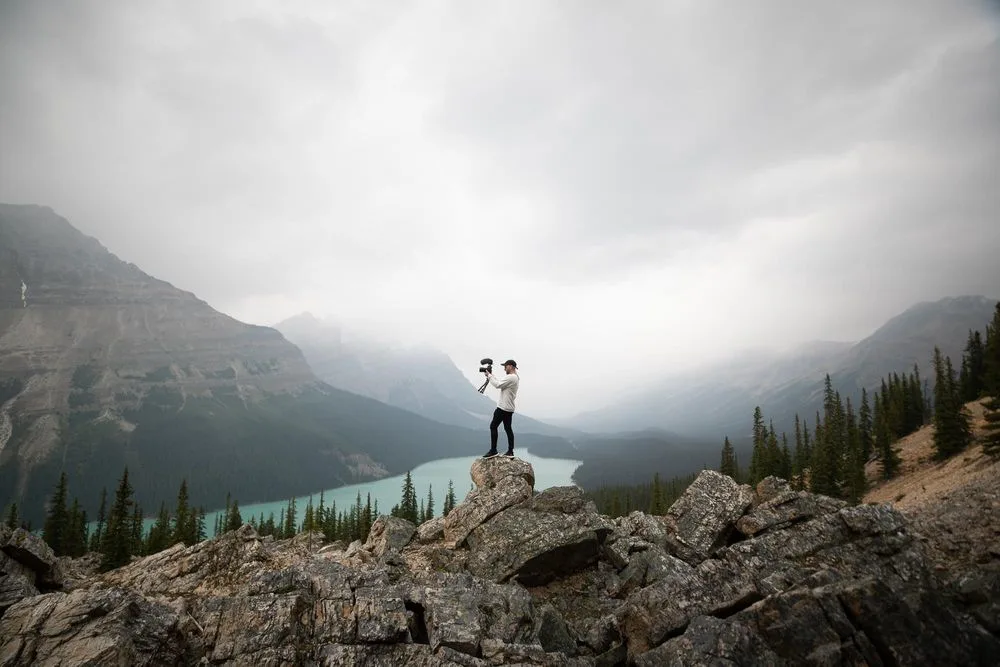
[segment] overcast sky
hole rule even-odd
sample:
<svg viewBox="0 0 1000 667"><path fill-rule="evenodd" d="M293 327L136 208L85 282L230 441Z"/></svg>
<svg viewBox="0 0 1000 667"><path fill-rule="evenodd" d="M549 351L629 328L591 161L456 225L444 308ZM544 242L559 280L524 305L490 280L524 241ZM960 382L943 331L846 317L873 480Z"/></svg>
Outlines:
<svg viewBox="0 0 1000 667"><path fill-rule="evenodd" d="M480 356L516 357L522 368L521 409L538 416L560 416L607 403L617 391L655 373L683 370L751 345L781 346L812 339L858 340L914 302L961 294L1000 294L1000 4L968 1L828 2L809 1L548 2L114 1L0 0L0 202L47 204L120 257L245 321L268 325L305 310L354 328L443 349L473 378Z"/></svg>

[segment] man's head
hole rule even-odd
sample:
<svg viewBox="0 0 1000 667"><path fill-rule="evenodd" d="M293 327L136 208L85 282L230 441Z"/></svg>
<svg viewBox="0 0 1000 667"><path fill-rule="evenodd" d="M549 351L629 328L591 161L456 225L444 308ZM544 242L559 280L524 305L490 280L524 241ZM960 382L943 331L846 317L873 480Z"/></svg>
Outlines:
<svg viewBox="0 0 1000 667"><path fill-rule="evenodd" d="M507 359L503 364L506 373L510 374L515 372L517 368L516 362L512 359Z"/></svg>

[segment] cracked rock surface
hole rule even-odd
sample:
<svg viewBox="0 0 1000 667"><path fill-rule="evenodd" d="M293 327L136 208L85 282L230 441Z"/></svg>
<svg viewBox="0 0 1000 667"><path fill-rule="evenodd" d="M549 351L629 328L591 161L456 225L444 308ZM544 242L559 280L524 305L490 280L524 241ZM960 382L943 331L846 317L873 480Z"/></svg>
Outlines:
<svg viewBox="0 0 1000 667"><path fill-rule="evenodd" d="M57 558L26 536L0 530L0 665L476 665L641 665L744 664L993 665L1000 652L995 613L999 587L988 546L962 572L946 573L934 558L958 540L927 538L937 524L925 517L917 534L906 517L886 505L847 506L839 501L790 489L784 481L771 479L754 489L705 470L663 518L636 512L613 520L599 514L576 487L558 487L535 493L533 472L526 462L499 457L474 463L471 475L476 487L451 515L417 526L388 516L378 519L366 542L324 544L317 533L279 541L260 538L250 525L190 547L178 545L100 576Z"/></svg>

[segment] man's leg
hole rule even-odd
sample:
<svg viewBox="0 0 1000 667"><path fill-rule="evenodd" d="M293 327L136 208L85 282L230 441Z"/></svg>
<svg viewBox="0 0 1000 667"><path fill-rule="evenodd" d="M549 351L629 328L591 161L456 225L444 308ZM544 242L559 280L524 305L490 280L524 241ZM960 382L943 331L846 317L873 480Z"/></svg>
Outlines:
<svg viewBox="0 0 1000 667"><path fill-rule="evenodd" d="M490 426L491 446L485 457L488 457L497 455L498 428L503 419L503 411L496 407Z"/></svg>
<svg viewBox="0 0 1000 667"><path fill-rule="evenodd" d="M512 428L512 422L513 412L507 412L505 411L503 415L503 421L508 443L507 455L513 456L514 448L514 434Z"/></svg>

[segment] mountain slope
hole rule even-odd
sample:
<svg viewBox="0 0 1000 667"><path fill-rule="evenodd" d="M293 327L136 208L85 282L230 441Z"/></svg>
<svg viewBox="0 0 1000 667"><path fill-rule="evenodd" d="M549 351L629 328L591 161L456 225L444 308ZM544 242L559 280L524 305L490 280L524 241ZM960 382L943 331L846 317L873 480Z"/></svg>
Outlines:
<svg viewBox="0 0 1000 667"><path fill-rule="evenodd" d="M204 302L123 262L45 207L0 205L0 503L18 502L23 516L37 521L61 471L68 473L72 489L93 517L101 488L112 491L125 464L144 510L154 512L162 501L174 502L181 479L187 478L192 498L220 507L228 490L241 501L282 498L320 488L393 474L428 460L478 450L482 435L421 418L411 413L329 387L313 375L300 351L271 328L247 325L214 310Z"/></svg>
<svg viewBox="0 0 1000 667"><path fill-rule="evenodd" d="M479 394L450 358L441 351L424 347L416 348L395 348L389 345L346 336L340 327L325 322L308 313L303 313L273 326L301 349L309 365L318 377L332 386L369 397L443 423L481 430L488 424L496 404L490 397ZM546 424L519 413L517 419L517 432L556 436L573 435L573 431Z"/></svg>
<svg viewBox="0 0 1000 667"><path fill-rule="evenodd" d="M747 442L754 407L760 405L766 416L773 418L777 429L790 431L795 413L811 422L814 412L820 407L824 375L830 373L835 389L856 401L862 388L876 389L881 378L894 372L908 372L918 363L923 379L932 379L930 362L935 344L958 365L970 329L985 330L997 301L979 296L965 296L918 304L886 322L883 326L858 343L813 343L785 354L749 354L731 362L719 364L647 388L608 408L579 415L573 421L586 430L599 431L657 427L692 435L702 435L720 440L727 434L736 443Z"/></svg>

